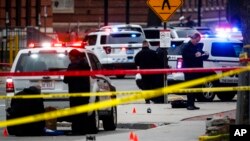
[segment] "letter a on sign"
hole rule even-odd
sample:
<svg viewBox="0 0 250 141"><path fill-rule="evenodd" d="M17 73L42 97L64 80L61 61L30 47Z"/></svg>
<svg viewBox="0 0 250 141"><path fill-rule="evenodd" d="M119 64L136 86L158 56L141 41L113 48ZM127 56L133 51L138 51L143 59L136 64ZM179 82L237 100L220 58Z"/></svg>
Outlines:
<svg viewBox="0 0 250 141"><path fill-rule="evenodd" d="M183 2L183 0L148 0L147 3L147 4L162 21L165 22L169 19L172 14L175 13L175 12L178 8L182 6Z"/></svg>

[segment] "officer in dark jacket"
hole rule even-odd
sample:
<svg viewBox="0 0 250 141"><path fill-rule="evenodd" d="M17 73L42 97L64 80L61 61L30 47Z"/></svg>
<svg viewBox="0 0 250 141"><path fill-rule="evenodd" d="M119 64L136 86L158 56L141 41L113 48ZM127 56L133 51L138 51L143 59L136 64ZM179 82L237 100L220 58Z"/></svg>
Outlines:
<svg viewBox="0 0 250 141"><path fill-rule="evenodd" d="M75 93L90 92L90 80L88 76L65 76L63 81L68 84L69 93ZM90 68L87 62L84 61L84 57L82 53L75 49L74 49L69 52L69 58L71 62L68 67L67 71L87 70L90 70ZM79 134L80 135L86 134L86 126L87 117L87 113L84 113L73 116L72 117L72 134L77 135ZM87 104L89 103L89 97L70 97L70 107L72 107Z"/></svg>
<svg viewBox="0 0 250 141"><path fill-rule="evenodd" d="M195 33L195 34L191 36L191 40L185 45L182 52L183 62L183 68L199 68L203 67L203 60L207 59L208 57L208 53L204 52L200 46L198 44L201 39L201 35L199 33ZM194 105L195 99L195 95L193 94L187 94L187 109L190 110L196 110L200 108ZM185 79L186 81L196 79L202 77L202 74L200 73L184 73Z"/></svg>
<svg viewBox="0 0 250 141"><path fill-rule="evenodd" d="M135 57L135 63L139 68L140 69L153 69L157 68L157 63L156 63L158 60L156 52L150 49L149 50L149 45L147 41L145 41L147 40L143 41L143 45L142 50L137 53ZM153 84L155 77L154 79L155 75L148 75L144 74L146 75L142 75L142 82L143 84L142 89L145 90L150 90L155 88L154 83ZM146 103L150 103L150 102L147 98Z"/></svg>

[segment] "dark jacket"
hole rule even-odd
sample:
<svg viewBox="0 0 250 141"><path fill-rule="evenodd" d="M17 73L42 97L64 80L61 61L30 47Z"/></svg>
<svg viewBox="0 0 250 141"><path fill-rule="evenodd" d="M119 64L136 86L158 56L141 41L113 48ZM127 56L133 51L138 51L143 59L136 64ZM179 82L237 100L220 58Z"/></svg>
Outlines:
<svg viewBox="0 0 250 141"><path fill-rule="evenodd" d="M65 76L63 82L68 84L69 93L89 92L90 92L90 80L89 76ZM77 63L70 63L68 67L67 71L73 71L90 70L88 63L81 61ZM70 98L70 106L74 106L78 105L85 104L88 102L89 97L74 97Z"/></svg>
<svg viewBox="0 0 250 141"><path fill-rule="evenodd" d="M12 99L11 102L11 106L8 110L7 108L7 119L11 119L16 118L43 113L45 112L43 100L42 98L35 98L33 99ZM23 136L40 136L45 134L44 130L45 126L45 120L41 121L25 124L13 126L8 127L8 132L10 135ZM16 96L35 95L40 95L41 91L41 90L36 87L32 86L31 87L23 89L23 90L17 93L16 92Z"/></svg>
<svg viewBox="0 0 250 141"><path fill-rule="evenodd" d="M151 50L147 47L143 47L142 50L137 53L135 57L135 64L141 68L139 69L156 69L158 65L157 66L157 62L158 60L157 55L155 51ZM155 78L155 75L148 75L144 74L146 75L141 75L142 77L143 89L146 90L152 89L155 88L152 82L154 82Z"/></svg>
<svg viewBox="0 0 250 141"><path fill-rule="evenodd" d="M185 68L199 68L203 67L203 60L206 60L208 57L208 55L203 56L199 57L197 57L194 55L198 52L201 52L202 55L204 52L200 46L199 45L201 44L193 45L190 40L184 47L182 51L183 62L182 67ZM202 77L203 74L201 73L184 73L185 75L185 80L190 80Z"/></svg>

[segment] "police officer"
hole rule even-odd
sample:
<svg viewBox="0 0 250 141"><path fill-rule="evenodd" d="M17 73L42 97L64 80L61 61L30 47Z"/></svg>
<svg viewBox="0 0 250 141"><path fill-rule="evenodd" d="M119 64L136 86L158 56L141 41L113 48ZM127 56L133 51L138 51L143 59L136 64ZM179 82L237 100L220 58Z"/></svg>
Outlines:
<svg viewBox="0 0 250 141"><path fill-rule="evenodd" d="M72 76L65 76L63 82L68 84L69 93L75 93L86 92L90 92L90 80L88 76L76 76L78 77ZM71 62L68 67L67 71L87 70L91 70L90 69L89 65L85 62L84 61L84 57L82 53L76 49L74 49L69 52L69 58ZM87 130L86 124L87 120L87 115L86 113L82 113L74 116L72 116L72 132L69 134L76 135L82 135L86 134ZM89 102L89 97L70 97L70 107L79 106L79 105L88 104Z"/></svg>
<svg viewBox="0 0 250 141"><path fill-rule="evenodd" d="M156 63L158 60L156 52L150 49L149 48L149 44L145 39L143 42L142 50L137 53L135 57L135 63L138 67L140 69L153 69L157 68L157 63ZM154 83L155 77L156 76L152 75L143 74L142 77L142 89L145 90L150 90L155 88ZM145 99L146 103L150 103L149 99Z"/></svg>
<svg viewBox="0 0 250 141"><path fill-rule="evenodd" d="M191 39L183 48L182 54L183 60L183 68L199 68L203 67L203 60L207 59L208 57L208 53L203 51L202 50L198 44L201 39L201 35L198 33L196 33L190 37ZM187 95L187 110L197 110L201 108L195 106L194 101L195 103L195 94L190 94L192 93L188 94ZM184 73L184 76L186 81L196 79L202 77L202 74L200 73Z"/></svg>

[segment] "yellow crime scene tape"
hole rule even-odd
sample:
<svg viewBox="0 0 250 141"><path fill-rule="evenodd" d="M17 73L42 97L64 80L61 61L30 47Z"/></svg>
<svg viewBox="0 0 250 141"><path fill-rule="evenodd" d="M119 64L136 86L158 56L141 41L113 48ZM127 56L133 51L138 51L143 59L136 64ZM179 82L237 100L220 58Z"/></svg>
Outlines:
<svg viewBox="0 0 250 141"><path fill-rule="evenodd" d="M158 89L149 91L139 91L141 92L136 91L136 94L131 95L120 98L113 99L109 100L92 103L85 105L78 106L66 109L62 109L55 111L48 112L39 114L22 117L5 121L0 121L0 127L3 127L17 125L45 120L47 120L61 117L74 115L86 112L102 109L123 104L142 99L149 99L151 98L160 96L164 94L170 93L175 90L178 89L186 88L201 84L203 83L212 81L220 79L220 78L232 75L241 73L250 70L250 66L248 66L243 68L230 71L201 78L181 83Z"/></svg>
<svg viewBox="0 0 250 141"><path fill-rule="evenodd" d="M52 94L36 94L26 95L8 96L0 96L0 100L9 99L28 99L43 98L48 99L59 98L78 97L82 97L101 96L115 96L119 94L120 95L127 95L136 94L141 92L143 91L119 91L117 92L105 92L87 93L72 93ZM222 87L204 88L196 88L180 89L176 90L176 89L172 91L167 93L167 94L174 93L191 93L210 92L218 92L237 91L250 91L250 86L236 86L234 87ZM153 90L146 91L150 93L151 93L155 91Z"/></svg>

